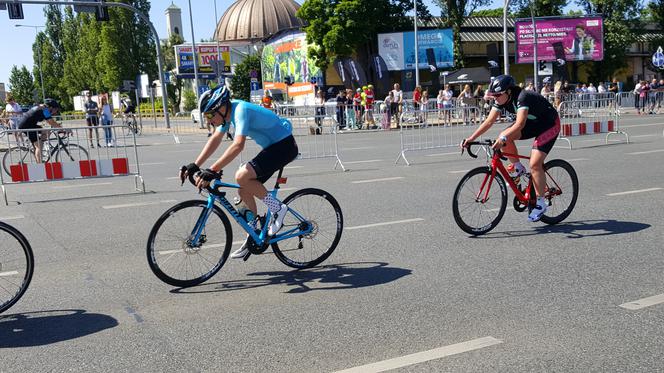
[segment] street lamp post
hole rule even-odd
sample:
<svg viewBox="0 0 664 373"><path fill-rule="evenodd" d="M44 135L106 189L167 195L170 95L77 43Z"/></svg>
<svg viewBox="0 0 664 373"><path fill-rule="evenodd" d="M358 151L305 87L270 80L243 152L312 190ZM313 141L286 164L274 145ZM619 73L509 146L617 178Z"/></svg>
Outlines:
<svg viewBox="0 0 664 373"><path fill-rule="evenodd" d="M418 39L418 27L417 22L418 24L417 9L417 0L414 0L414 36L415 62L415 86L419 86L420 82L419 81L419 65L418 56L419 52Z"/></svg>
<svg viewBox="0 0 664 373"><path fill-rule="evenodd" d="M191 4L191 0L188 1L189 6L190 24L192 39L192 52L194 68L194 84L195 88L196 100L198 102L199 95L198 78L198 60L197 62L198 57L196 51L196 46L193 25L193 18Z"/></svg>
<svg viewBox="0 0 664 373"><path fill-rule="evenodd" d="M533 70L534 74L533 79L533 86L536 92L538 92L538 63L537 40L537 33L534 12L534 1L531 1L531 18L533 30Z"/></svg>
<svg viewBox="0 0 664 373"><path fill-rule="evenodd" d="M507 75L509 74L509 55L508 44L507 21L507 16L510 0L504 0L503 17L503 40L504 62L504 74Z"/></svg>
<svg viewBox="0 0 664 373"><path fill-rule="evenodd" d="M45 101L45 90L44 85L42 68L41 53L41 47L39 44L37 49L38 55L38 67L40 75L40 83L42 94L42 101ZM30 27L35 29L36 37L38 34L38 29L41 28L45 28L45 26L28 25L16 24L15 27Z"/></svg>

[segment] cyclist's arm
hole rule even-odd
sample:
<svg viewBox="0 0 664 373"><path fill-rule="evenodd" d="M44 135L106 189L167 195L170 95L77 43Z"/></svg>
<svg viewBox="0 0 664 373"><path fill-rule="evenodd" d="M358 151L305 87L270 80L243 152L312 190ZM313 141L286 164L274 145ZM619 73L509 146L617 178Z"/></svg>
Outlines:
<svg viewBox="0 0 664 373"><path fill-rule="evenodd" d="M194 163L198 166L201 167L205 162L216 150L219 146L223 138L224 132L214 131L213 135L208 139L208 141Z"/></svg>
<svg viewBox="0 0 664 373"><path fill-rule="evenodd" d="M60 128L63 126L54 120L56 119L50 118L49 118L45 120L49 125L49 126L53 127Z"/></svg>
<svg viewBox="0 0 664 373"><path fill-rule="evenodd" d="M246 136L235 134L233 141L223 154L210 168L211 169L218 172L228 165L231 162L241 153L244 148L246 140ZM216 131L215 135L219 134L222 139L225 133L223 132Z"/></svg>
<svg viewBox="0 0 664 373"><path fill-rule="evenodd" d="M500 110L496 108L492 108L486 119L484 121L467 140L469 141L473 141L479 137L491 128L494 123L498 120L501 114Z"/></svg>
<svg viewBox="0 0 664 373"><path fill-rule="evenodd" d="M514 133L519 134L525 126L528 115L528 108L518 108L517 113L516 120L514 124L501 132L500 136L505 136L509 140L518 140L518 138L515 138Z"/></svg>

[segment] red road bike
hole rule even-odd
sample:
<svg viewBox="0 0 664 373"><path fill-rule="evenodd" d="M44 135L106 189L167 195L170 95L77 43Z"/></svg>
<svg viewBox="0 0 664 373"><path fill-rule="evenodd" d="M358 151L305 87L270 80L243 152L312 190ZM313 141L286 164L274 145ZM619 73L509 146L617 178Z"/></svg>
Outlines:
<svg viewBox="0 0 664 373"><path fill-rule="evenodd" d="M473 169L463 176L455 191L453 199L453 212L456 223L464 231L472 235L482 235L495 228L504 215L507 204L507 191L505 179L514 193L513 207L517 212L530 211L534 208L536 200L535 189L529 172L520 176L521 182L517 185L501 162L509 157L524 159L531 158L523 155L504 153L500 150L493 150L493 154L488 150L493 143L490 139L483 142L470 142L467 147L468 153L472 158L477 158L477 154L472 152L472 147L478 145L485 147L488 165ZM570 163L560 159L555 159L544 163L546 177L545 198L548 205L547 212L542 216L541 221L547 224L557 224L564 220L572 211L577 201L579 185L577 175ZM522 190L521 185L526 185Z"/></svg>

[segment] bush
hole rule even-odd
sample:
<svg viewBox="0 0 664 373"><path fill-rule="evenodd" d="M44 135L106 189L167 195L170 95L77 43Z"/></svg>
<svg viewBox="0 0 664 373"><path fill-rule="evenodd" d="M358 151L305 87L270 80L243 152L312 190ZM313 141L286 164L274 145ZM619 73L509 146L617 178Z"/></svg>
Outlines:
<svg viewBox="0 0 664 373"><path fill-rule="evenodd" d="M148 115L152 115L152 104L149 100L148 102L144 102L140 104L140 109L141 113ZM155 103L155 111L159 114L163 114L163 104L161 98L155 98L154 105Z"/></svg>
<svg viewBox="0 0 664 373"><path fill-rule="evenodd" d="M183 92L184 106L184 110L186 111L190 111L196 108L197 104L196 95L193 90L186 90Z"/></svg>

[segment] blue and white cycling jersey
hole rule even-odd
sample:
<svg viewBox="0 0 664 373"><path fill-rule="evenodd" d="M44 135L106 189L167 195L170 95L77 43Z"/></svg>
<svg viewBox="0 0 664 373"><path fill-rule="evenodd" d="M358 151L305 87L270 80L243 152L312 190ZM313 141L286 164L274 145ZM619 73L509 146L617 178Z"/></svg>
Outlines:
<svg viewBox="0 0 664 373"><path fill-rule="evenodd" d="M230 122L218 127L216 131L223 132L227 132L231 124L235 127L235 135L242 135L251 137L259 146L264 149L275 143L280 141L292 134L292 125L290 121L280 117L273 112L263 107L239 100L232 100Z"/></svg>

